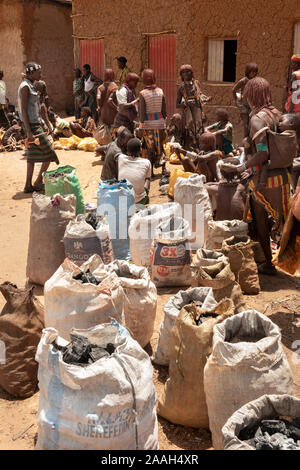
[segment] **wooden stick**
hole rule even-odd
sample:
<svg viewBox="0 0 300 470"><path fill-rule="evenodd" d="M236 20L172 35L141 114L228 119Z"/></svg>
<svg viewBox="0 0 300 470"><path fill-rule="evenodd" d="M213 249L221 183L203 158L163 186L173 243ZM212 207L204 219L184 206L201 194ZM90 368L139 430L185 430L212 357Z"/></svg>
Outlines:
<svg viewBox="0 0 300 470"><path fill-rule="evenodd" d="M33 422L32 424L31 424L28 426L22 431L12 437L13 442L14 441L18 439L28 431L34 424Z"/></svg>

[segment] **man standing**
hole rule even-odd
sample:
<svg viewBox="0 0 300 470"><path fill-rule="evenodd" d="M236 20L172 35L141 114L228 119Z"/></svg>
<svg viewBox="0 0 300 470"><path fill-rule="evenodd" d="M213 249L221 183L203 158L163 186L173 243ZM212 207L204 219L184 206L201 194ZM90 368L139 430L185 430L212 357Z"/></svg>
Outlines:
<svg viewBox="0 0 300 470"><path fill-rule="evenodd" d="M117 61L118 67L121 71L121 72L119 80L119 85L122 86L126 79L126 77L131 70L127 67L127 58L123 56L121 56L117 58Z"/></svg>
<svg viewBox="0 0 300 470"><path fill-rule="evenodd" d="M85 99L84 106L90 108L94 120L96 123L98 119L97 112L97 98L96 96L98 87L104 82L98 78L91 72L91 68L89 64L85 64L83 67L84 89L85 95Z"/></svg>
<svg viewBox="0 0 300 470"><path fill-rule="evenodd" d="M0 127L5 127L3 128L8 129L10 125L5 111L6 105L6 85L3 79L4 75L3 71L1 69L0 72Z"/></svg>
<svg viewBox="0 0 300 470"><path fill-rule="evenodd" d="M27 158L27 174L24 193L31 193L35 191L43 190L42 175L48 169L50 162L54 161L59 164L58 158L42 127L41 116L41 107L39 94L37 90L34 86L34 82L40 80L41 76L41 66L33 62L26 64L26 75L19 87L18 93L18 97L20 116L26 130L27 140L25 155ZM43 163L34 185L32 185L32 179L34 168L34 164L39 162Z"/></svg>
<svg viewBox="0 0 300 470"><path fill-rule="evenodd" d="M101 176L101 180L104 181L114 179L118 179L118 158L121 153L126 153L127 149L127 144L129 140L132 136L131 132L125 127L119 127L117 134L117 139L108 145L107 147L104 164L102 170Z"/></svg>
<svg viewBox="0 0 300 470"><path fill-rule="evenodd" d="M118 113L116 114L113 126L114 128L118 128L124 125L133 135L134 129L134 121L137 116L137 110L136 106L138 102L138 100L135 95L134 92L139 80L139 76L134 73L129 73L126 77L126 81L120 89L116 91L116 96L118 104Z"/></svg>
<svg viewBox="0 0 300 470"><path fill-rule="evenodd" d="M287 101L285 105L285 109L287 113L296 113L300 116L300 55L293 55L291 59L291 63L292 73L290 82L289 87L289 93Z"/></svg>
<svg viewBox="0 0 300 470"><path fill-rule="evenodd" d="M151 162L147 159L141 158L141 152L142 144L140 140L136 138L131 138L127 144L127 155L121 154L118 158L118 180L127 179L133 186L135 194L135 203L144 205L149 204L150 178L151 178Z"/></svg>
<svg viewBox="0 0 300 470"><path fill-rule="evenodd" d="M115 77L114 73L112 69L106 69L104 73L104 83L98 88L97 95L97 100L99 117L99 121L107 126L111 127L114 121L117 111L113 105L108 101L111 94L116 91L118 87L114 81Z"/></svg>

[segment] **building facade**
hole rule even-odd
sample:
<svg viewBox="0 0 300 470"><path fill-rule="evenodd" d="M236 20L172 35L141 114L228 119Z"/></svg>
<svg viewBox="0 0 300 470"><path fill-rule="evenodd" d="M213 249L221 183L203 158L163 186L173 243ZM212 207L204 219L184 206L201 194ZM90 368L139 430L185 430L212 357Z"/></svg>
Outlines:
<svg viewBox="0 0 300 470"><path fill-rule="evenodd" d="M102 79L104 67L112 67L119 74L115 57L126 56L130 70L140 74L146 66L155 69L158 84L165 90L169 115L176 111L176 91L180 82L179 69L182 64L189 63L193 66L195 78L201 80L203 92L213 97L213 101L205 107L209 122L213 122L216 107L224 107L229 110L230 117L237 130L241 129L238 111L235 107L232 95L232 87L234 82L243 76L246 63L256 61L259 67L259 74L267 79L271 84L274 104L281 109L286 98L291 53L296 52L300 53L300 2L296 0L251 0L159 0L138 0L130 2L123 0L73 0L73 13L74 55L76 67L88 62Z"/></svg>
<svg viewBox="0 0 300 470"><path fill-rule="evenodd" d="M27 62L34 61L40 63L42 67L42 77L46 82L51 105L58 111L64 111L72 106L73 101L72 94L72 83L74 66L71 10L71 1L64 0L60 1L42 0L1 0L0 5L0 67L4 72L4 77L7 87L7 96L12 104L17 104L17 92L21 79L21 75Z"/></svg>

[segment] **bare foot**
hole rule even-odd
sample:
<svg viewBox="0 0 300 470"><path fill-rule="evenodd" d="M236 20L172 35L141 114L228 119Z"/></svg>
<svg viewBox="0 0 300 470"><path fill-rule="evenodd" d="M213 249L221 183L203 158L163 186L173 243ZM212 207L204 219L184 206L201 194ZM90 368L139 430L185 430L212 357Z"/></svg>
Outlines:
<svg viewBox="0 0 300 470"><path fill-rule="evenodd" d="M35 190L33 186L32 185L30 186L25 186L24 191L22 191L26 194L29 193L33 193Z"/></svg>

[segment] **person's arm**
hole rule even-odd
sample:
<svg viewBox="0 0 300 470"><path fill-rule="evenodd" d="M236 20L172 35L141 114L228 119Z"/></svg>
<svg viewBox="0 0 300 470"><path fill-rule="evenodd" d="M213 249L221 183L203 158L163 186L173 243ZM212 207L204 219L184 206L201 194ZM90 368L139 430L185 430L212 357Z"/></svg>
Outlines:
<svg viewBox="0 0 300 470"><path fill-rule="evenodd" d="M139 119L142 124L145 121L146 117L146 104L143 96L141 95L143 94L139 94Z"/></svg>
<svg viewBox="0 0 300 470"><path fill-rule="evenodd" d="M111 108L116 110L117 112L118 108L118 105L115 103L117 102L116 93L117 90L113 91L110 95L108 99L108 104Z"/></svg>
<svg viewBox="0 0 300 470"><path fill-rule="evenodd" d="M213 160L215 160L217 157L218 159L222 156L222 152L221 152L217 150L215 151L214 151L204 155L200 155L197 157L197 161L200 163L207 162Z"/></svg>
<svg viewBox="0 0 300 470"><path fill-rule="evenodd" d="M292 87L294 81L297 81L297 79L294 73L293 75L292 73L291 78L290 88L291 94L291 99L288 111L288 113L293 113L294 104L293 101L293 91L294 91Z"/></svg>
<svg viewBox="0 0 300 470"><path fill-rule="evenodd" d="M100 85L97 90L97 97L96 95L97 100L98 112L100 112L101 108L101 94Z"/></svg>
<svg viewBox="0 0 300 470"><path fill-rule="evenodd" d="M149 163L149 164L146 176L145 181L144 187L148 195L150 190L151 174L151 164L149 160L148 159Z"/></svg>
<svg viewBox="0 0 300 470"><path fill-rule="evenodd" d="M205 131L209 131L210 132L217 127L218 123L215 123L211 124L212 125L206 127L205 130Z"/></svg>
<svg viewBox="0 0 300 470"><path fill-rule="evenodd" d="M244 82L244 79L242 78L236 83L232 89L233 96L235 103L237 107L240 107L241 105L238 101L236 93L240 90L241 90Z"/></svg>
<svg viewBox="0 0 300 470"><path fill-rule="evenodd" d="M47 133L51 134L53 131L53 129L48 117L47 109L45 104L43 102L41 105L41 116L45 123L47 127L49 132Z"/></svg>
<svg viewBox="0 0 300 470"><path fill-rule="evenodd" d="M167 113L166 102L165 97L163 94L162 103L162 110L161 110L163 118L166 119L167 117Z"/></svg>
<svg viewBox="0 0 300 470"><path fill-rule="evenodd" d="M183 96L182 92L182 88L180 86L177 92L176 108L182 108L182 109L186 108L186 103L184 99L182 103L182 100Z"/></svg>
<svg viewBox="0 0 300 470"><path fill-rule="evenodd" d="M27 137L29 143L33 143L34 142L34 138L30 127L28 115L27 110L29 94L29 90L28 86L24 86L21 91L21 112L25 129Z"/></svg>

